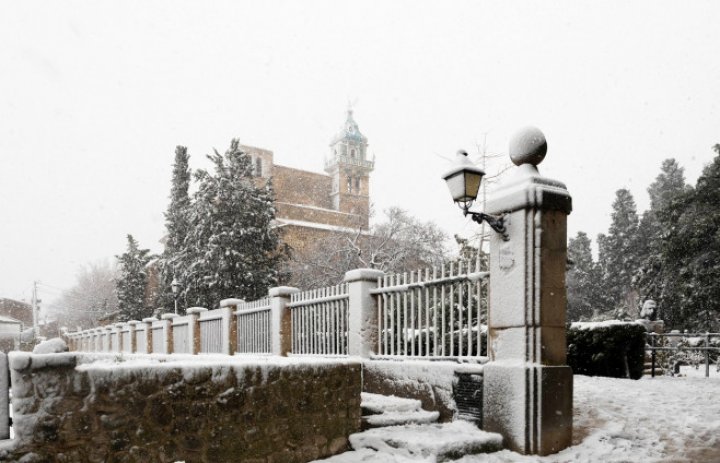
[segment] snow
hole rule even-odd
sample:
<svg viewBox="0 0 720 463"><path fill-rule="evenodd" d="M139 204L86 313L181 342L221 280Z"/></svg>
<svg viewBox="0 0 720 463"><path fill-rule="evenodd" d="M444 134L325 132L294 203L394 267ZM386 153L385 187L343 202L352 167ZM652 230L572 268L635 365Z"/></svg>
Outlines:
<svg viewBox="0 0 720 463"><path fill-rule="evenodd" d="M463 457L458 463L578 463L663 462L684 463L720 461L720 402L717 397L720 386L720 375L709 378L677 377L644 378L638 381L575 375L574 380L574 399L573 446L556 454L543 457L522 455L508 450L487 454ZM405 455L393 455L390 449L384 447L380 450L366 449L360 452L347 452L327 460L333 463L356 463L363 462L396 463L436 461ZM434 440L435 436L427 436L428 440Z"/></svg>
<svg viewBox="0 0 720 463"><path fill-rule="evenodd" d="M54 338L49 340L42 342L35 346L33 350L33 354L50 354L66 352L69 350L66 344L62 339L58 338Z"/></svg>
<svg viewBox="0 0 720 463"><path fill-rule="evenodd" d="M570 327L573 328L583 330L599 329L610 326L625 325L630 325L641 324L637 322L632 322L617 320L605 320L607 321L595 322L573 322Z"/></svg>
<svg viewBox="0 0 720 463"><path fill-rule="evenodd" d="M463 421L456 421L451 423L427 425L408 425L374 429L351 435L349 439L352 447L362 452L362 456L369 455L368 450L376 451L374 459L358 460L354 452L349 452L324 461L335 463L346 463L354 461L422 461L426 462L447 461L455 455L467 453L476 453L499 450L502 445L502 437L498 434L481 431L471 423ZM384 459L387 454L403 457L410 460Z"/></svg>

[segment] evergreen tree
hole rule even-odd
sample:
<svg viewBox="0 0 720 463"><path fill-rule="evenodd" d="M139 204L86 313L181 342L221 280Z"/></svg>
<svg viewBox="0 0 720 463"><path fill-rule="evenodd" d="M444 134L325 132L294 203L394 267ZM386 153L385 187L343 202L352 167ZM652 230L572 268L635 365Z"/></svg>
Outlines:
<svg viewBox="0 0 720 463"><path fill-rule="evenodd" d="M666 272L672 276L672 293L666 287L661 302L661 310L671 308L669 324L673 327L694 330L706 330L715 331L720 329L720 244L720 146L716 145L714 149L718 154L710 165L705 168L694 189L680 196L663 209L660 216L668 228L667 238L664 240L661 257Z"/></svg>
<svg viewBox="0 0 720 463"><path fill-rule="evenodd" d="M650 209L643 214L639 229L639 240L640 265L635 278L635 282L643 299L653 299L660 303L661 311L663 307L672 310L662 300L666 298L667 291L674 288L675 280L672 272L668 272L669 268L663 261L662 254L663 245L666 235L672 224L664 222L663 218L668 217L669 208L676 204L690 189L685 180L684 172L675 159L666 159L662 164L660 173L648 189L650 200Z"/></svg>
<svg viewBox="0 0 720 463"><path fill-rule="evenodd" d="M145 294L147 283L147 274L146 267L151 258L148 249L140 249L138 243L129 233L127 237L128 243L126 252L116 257L119 264L119 275L116 281L116 288L120 318L124 320L139 320L152 314L152 307L146 307L145 300Z"/></svg>
<svg viewBox="0 0 720 463"><path fill-rule="evenodd" d="M591 248L591 241L585 232L580 231L575 238L569 239L568 251L569 268L566 275L567 293L567 311L568 321L575 321L591 319L595 311L600 310L606 306L600 286L601 274L598 264L593 260Z"/></svg>
<svg viewBox="0 0 720 463"><path fill-rule="evenodd" d="M608 298L610 305L620 313L626 314L636 312L637 294L632 284L632 278L638 267L638 226L639 222L635 202L629 190L621 189L616 192L616 198L612 205L611 224L607 235L598 235L599 253L599 262L602 272L603 288Z"/></svg>
<svg viewBox="0 0 720 463"><path fill-rule="evenodd" d="M174 296L171 289L171 285L174 278L179 278L187 267L188 263L181 259L189 227L189 212L190 204L189 189L191 177L189 166L189 157L186 146L177 146L175 152L175 158L172 175L172 182L169 206L165 214L167 232L164 250L160 264L160 281L158 290L159 296L158 303L164 307L172 307L174 303Z"/></svg>
<svg viewBox="0 0 720 463"><path fill-rule="evenodd" d="M240 149L238 140L233 140L229 149L222 155L217 152L207 157L214 165L214 175L204 169L197 172L198 190L194 196L194 203L189 216L189 227L181 260L190 264L182 270L183 291L188 304L209 307L215 306L222 298L235 297L253 300L267 295L268 288L277 285L279 277L278 269L285 255L279 251L279 237L272 225L275 215L272 187L262 179L254 178L250 157Z"/></svg>

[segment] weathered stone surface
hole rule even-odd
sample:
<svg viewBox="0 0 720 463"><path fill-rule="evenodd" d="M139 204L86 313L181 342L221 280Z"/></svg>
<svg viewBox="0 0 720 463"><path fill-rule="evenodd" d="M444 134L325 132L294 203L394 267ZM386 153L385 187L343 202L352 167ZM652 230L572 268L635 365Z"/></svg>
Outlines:
<svg viewBox="0 0 720 463"><path fill-rule="evenodd" d="M0 461L18 461L26 455L33 461L133 462L138 461L237 462L305 462L339 453L346 449L348 436L360 430L361 364L351 362L274 365L260 366L228 360L228 364L205 366L201 363L187 366L172 366L170 362L141 370L125 367L121 361L116 368L75 367L75 362L59 362L36 370L24 359L14 364L22 367L22 371L12 369L13 386L27 393L14 399L17 446L15 450L0 456Z"/></svg>

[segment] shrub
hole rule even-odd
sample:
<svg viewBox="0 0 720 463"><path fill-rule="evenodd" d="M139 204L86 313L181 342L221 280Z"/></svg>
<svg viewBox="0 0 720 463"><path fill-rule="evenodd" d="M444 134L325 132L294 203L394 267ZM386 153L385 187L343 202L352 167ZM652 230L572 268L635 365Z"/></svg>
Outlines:
<svg viewBox="0 0 720 463"><path fill-rule="evenodd" d="M645 328L640 324L632 322L610 321L606 322L573 323L567 331L567 354L568 362L574 373L592 376L605 376L609 377L638 379L642 376L645 352Z"/></svg>

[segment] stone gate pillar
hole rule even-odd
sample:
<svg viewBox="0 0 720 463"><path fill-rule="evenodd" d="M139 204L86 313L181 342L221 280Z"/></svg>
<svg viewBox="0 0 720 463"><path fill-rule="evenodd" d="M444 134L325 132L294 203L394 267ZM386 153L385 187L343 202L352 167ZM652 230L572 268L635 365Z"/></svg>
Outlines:
<svg viewBox="0 0 720 463"><path fill-rule="evenodd" d="M510 143L510 157L517 167L498 188L487 205L485 213L497 215L505 214L505 225L509 235L507 242L497 233L491 238L489 308L488 323L489 333L488 352L491 360L484 368L483 430L502 433L506 447L521 453L545 455L557 452L571 445L572 425L572 371L566 364L566 291L565 280L566 258L566 219L571 210L571 197L563 183L541 176L536 166L543 160L547 147L544 135L537 128L526 128L514 136Z"/></svg>

